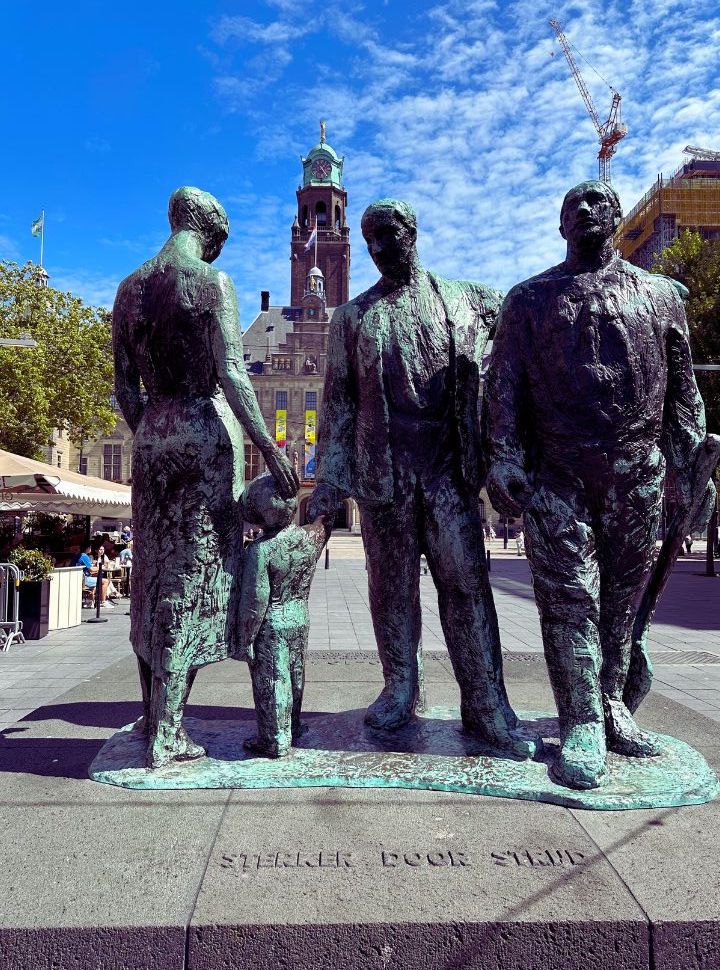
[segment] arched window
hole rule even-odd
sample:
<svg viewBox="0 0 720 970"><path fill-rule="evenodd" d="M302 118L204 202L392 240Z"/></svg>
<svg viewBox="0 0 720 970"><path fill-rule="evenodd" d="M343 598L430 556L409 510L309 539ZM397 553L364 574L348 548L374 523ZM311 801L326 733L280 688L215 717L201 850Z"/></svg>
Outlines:
<svg viewBox="0 0 720 970"><path fill-rule="evenodd" d="M327 226L327 210L326 205L323 201L319 201L316 205L316 217L318 226Z"/></svg>
<svg viewBox="0 0 720 970"><path fill-rule="evenodd" d="M302 212L302 224L303 228L308 227L308 206L304 204Z"/></svg>
<svg viewBox="0 0 720 970"><path fill-rule="evenodd" d="M335 210L335 228L340 230L341 224L341 213L340 206L336 203Z"/></svg>

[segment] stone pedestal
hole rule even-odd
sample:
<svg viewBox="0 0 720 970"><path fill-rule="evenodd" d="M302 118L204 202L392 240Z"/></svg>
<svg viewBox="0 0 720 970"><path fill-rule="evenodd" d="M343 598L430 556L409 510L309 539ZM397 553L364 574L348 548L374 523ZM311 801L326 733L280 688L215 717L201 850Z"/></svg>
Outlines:
<svg viewBox="0 0 720 970"><path fill-rule="evenodd" d="M91 782L86 772L106 739L139 713L134 659L130 657L24 721L0 740L3 802L3 864L0 874L0 967L4 970L98 967L108 970L214 970L221 967L294 970L475 968L479 970L709 970L720 965L720 900L717 893L719 804L628 812L597 811L450 792L336 788L185 791L135 791ZM381 671L371 654L364 660L309 662L306 707L309 721L336 711L361 711L377 692ZM249 683L244 666L229 663L202 671L194 689L188 715L208 721L253 721ZM698 749L715 769L720 763L720 728L714 723L659 696L651 696L640 720L650 728L674 735ZM507 677L513 705L524 710L553 710L542 663L507 663ZM457 691L446 660L427 662L427 695L431 705L457 704Z"/></svg>

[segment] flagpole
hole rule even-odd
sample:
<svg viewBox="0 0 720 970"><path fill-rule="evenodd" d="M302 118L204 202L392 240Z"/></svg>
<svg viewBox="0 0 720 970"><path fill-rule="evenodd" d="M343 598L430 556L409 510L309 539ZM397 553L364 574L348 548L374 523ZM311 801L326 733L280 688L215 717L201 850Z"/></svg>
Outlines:
<svg viewBox="0 0 720 970"><path fill-rule="evenodd" d="M44 267L43 266L44 242L44 208L41 215L41 232L40 255L40 268Z"/></svg>
<svg viewBox="0 0 720 970"><path fill-rule="evenodd" d="M318 232L317 228L318 224L317 220L317 216L316 214L315 235L315 245L314 264L317 268L317 256L318 236Z"/></svg>

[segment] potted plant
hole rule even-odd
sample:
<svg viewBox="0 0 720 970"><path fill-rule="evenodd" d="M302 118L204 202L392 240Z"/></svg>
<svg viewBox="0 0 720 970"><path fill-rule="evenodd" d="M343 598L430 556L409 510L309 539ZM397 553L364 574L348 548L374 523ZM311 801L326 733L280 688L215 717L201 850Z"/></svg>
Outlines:
<svg viewBox="0 0 720 970"><path fill-rule="evenodd" d="M52 559L40 551L16 547L8 557L8 561L18 567L22 574L19 599L19 617L23 624L23 634L27 640L38 640L47 635L49 627L50 575L54 565Z"/></svg>

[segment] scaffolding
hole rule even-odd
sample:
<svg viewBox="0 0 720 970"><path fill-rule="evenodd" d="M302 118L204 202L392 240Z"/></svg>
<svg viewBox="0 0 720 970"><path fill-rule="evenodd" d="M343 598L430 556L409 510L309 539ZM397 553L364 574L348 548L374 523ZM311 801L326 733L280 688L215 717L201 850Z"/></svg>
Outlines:
<svg viewBox="0 0 720 970"><path fill-rule="evenodd" d="M659 175L656 182L623 220L615 235L615 244L622 256L637 265L650 269L659 253L685 230L699 231L704 238L720 238L720 165L711 162L702 167L694 162L684 164L669 180Z"/></svg>

